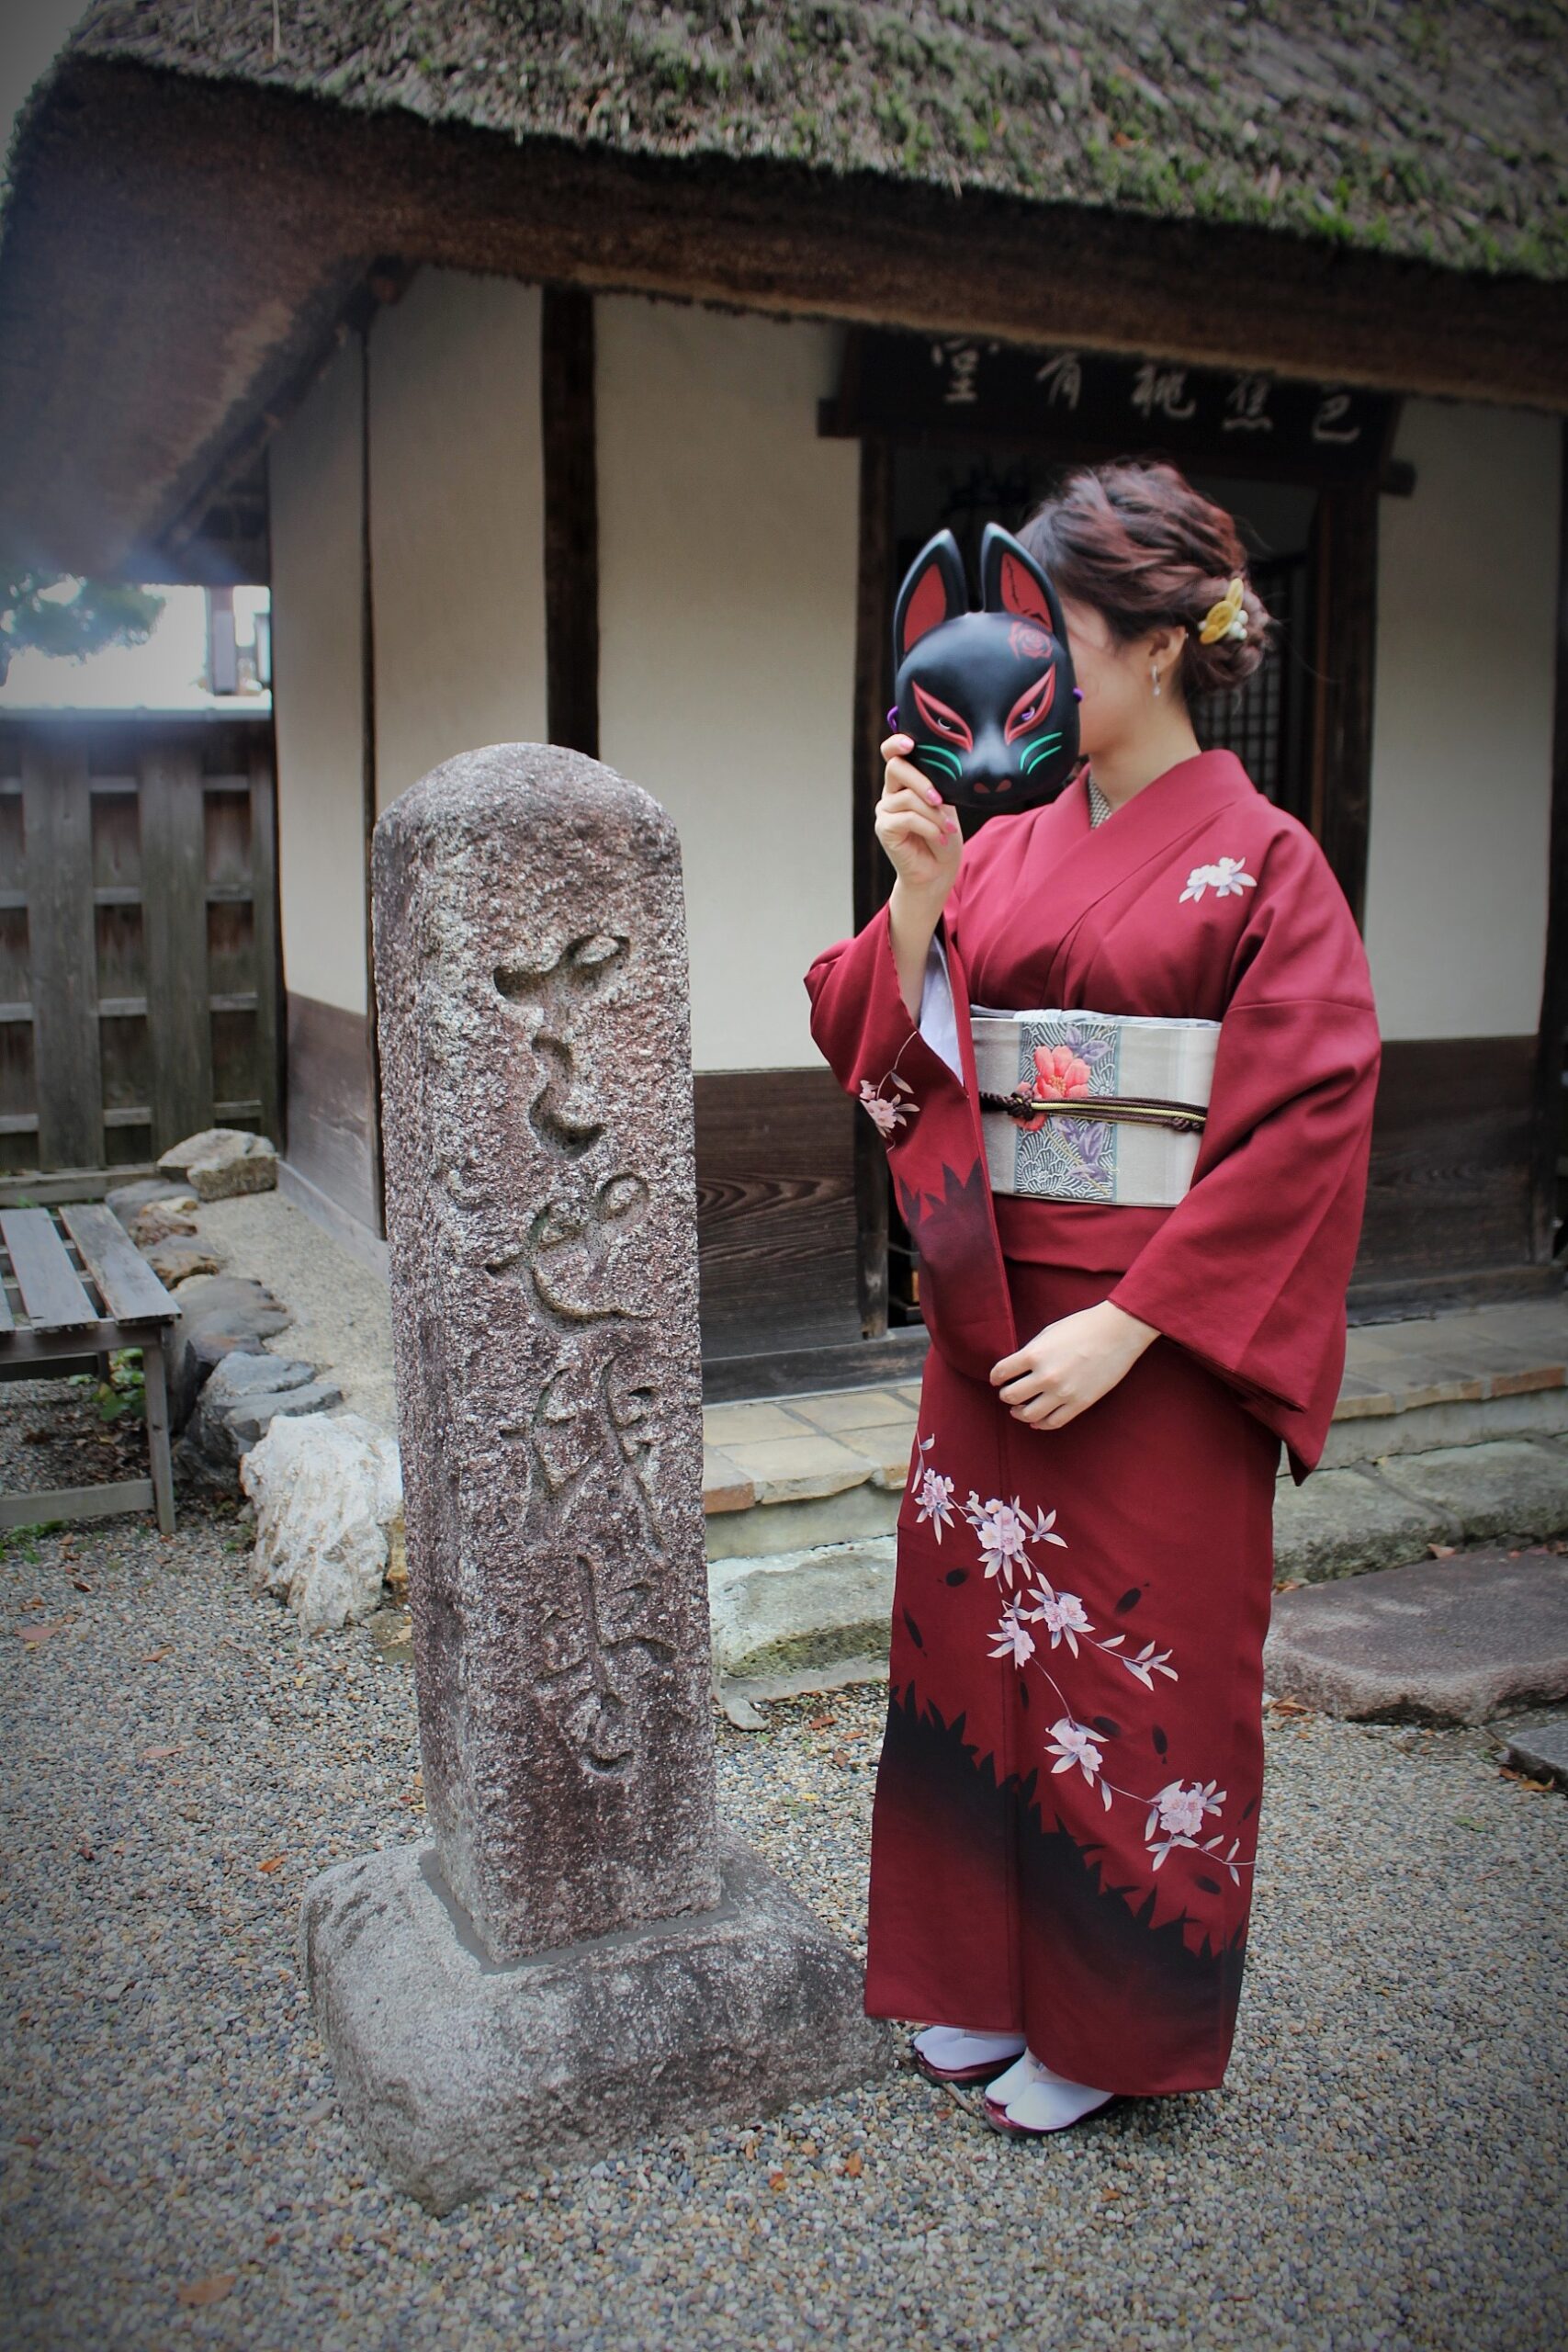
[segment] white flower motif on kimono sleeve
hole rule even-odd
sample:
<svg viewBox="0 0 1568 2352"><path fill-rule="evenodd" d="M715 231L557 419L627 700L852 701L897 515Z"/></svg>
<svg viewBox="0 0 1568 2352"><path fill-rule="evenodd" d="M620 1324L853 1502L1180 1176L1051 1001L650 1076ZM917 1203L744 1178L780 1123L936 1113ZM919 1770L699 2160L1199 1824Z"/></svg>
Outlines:
<svg viewBox="0 0 1568 2352"><path fill-rule="evenodd" d="M886 1138L905 1123L906 1113L903 1105L880 1095L868 1080L860 1081L859 1097L862 1105L871 1117L879 1133Z"/></svg>
<svg viewBox="0 0 1568 2352"><path fill-rule="evenodd" d="M1257 879L1245 871L1245 859L1226 856L1214 862L1195 866L1190 873L1186 886L1180 894L1179 903L1201 900L1207 888L1213 888L1217 898L1241 895L1244 889L1257 888Z"/></svg>
<svg viewBox="0 0 1568 2352"><path fill-rule="evenodd" d="M1021 1623L1013 1605L1010 1603L1004 1610L1000 1623L991 1637L993 1645L990 1655L995 1659L1010 1658L1021 1671L1034 1653L1035 1645L1032 1637Z"/></svg>
<svg viewBox="0 0 1568 2352"><path fill-rule="evenodd" d="M1086 1781L1092 1785L1102 1763L1102 1753L1087 1728L1064 1716L1052 1726L1046 1750L1059 1759L1051 1767L1054 1775L1068 1770L1076 1764L1081 1769Z"/></svg>

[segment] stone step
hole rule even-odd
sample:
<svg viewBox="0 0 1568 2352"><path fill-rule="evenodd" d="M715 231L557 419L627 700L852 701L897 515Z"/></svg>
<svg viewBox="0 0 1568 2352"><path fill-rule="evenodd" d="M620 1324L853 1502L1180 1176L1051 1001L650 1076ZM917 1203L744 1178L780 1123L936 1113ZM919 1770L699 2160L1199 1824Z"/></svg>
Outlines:
<svg viewBox="0 0 1568 2352"><path fill-rule="evenodd" d="M1556 1296L1351 1330L1344 1380L1320 1470L1303 1491L1310 1494L1329 1473L1500 1441L1540 1441L1568 1433L1568 1301ZM784 1553L892 1532L907 1473L920 1395L918 1382L712 1407L705 1413L705 1497L710 1560ZM1374 1517L1382 1528L1397 1507L1385 1496ZM1388 1528L1385 1541L1404 1541Z"/></svg>
<svg viewBox="0 0 1568 2352"><path fill-rule="evenodd" d="M1265 1654L1265 1679L1269 1693L1348 1720L1478 1724L1508 1711L1568 1698L1568 1555L1488 1546L1277 1596Z"/></svg>
<svg viewBox="0 0 1568 2352"><path fill-rule="evenodd" d="M1568 1437L1475 1443L1314 1475L1300 1487L1284 1478L1276 1488L1275 1573L1279 1607L1297 1597L1288 1588L1354 1578L1359 1586L1385 1571L1422 1559L1431 1547L1489 1542L1518 1547L1568 1532ZM714 1549L732 1521L709 1519L709 1582L715 1669L722 1692L734 1679L802 1673L852 1654L886 1654L896 1555L890 1519L899 1493L867 1486L853 1492L890 1509L887 1526L836 1541L810 1514L821 1512L821 1500L759 1507L764 1528L818 1529L817 1537L776 1549Z"/></svg>

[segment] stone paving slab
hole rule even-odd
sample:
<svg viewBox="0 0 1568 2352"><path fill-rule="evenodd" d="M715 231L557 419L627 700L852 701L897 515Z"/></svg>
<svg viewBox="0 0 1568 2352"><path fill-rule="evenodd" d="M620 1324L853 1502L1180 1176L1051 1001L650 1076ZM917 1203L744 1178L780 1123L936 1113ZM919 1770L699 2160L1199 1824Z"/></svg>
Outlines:
<svg viewBox="0 0 1568 2352"><path fill-rule="evenodd" d="M1484 1548L1276 1596L1265 1655L1265 1680L1270 1693L1348 1720L1474 1724L1513 1709L1568 1697L1568 1558L1543 1553L1513 1555Z"/></svg>
<svg viewBox="0 0 1568 2352"><path fill-rule="evenodd" d="M1513 1767L1538 1778L1553 1780L1561 1786L1568 1787L1568 1710L1562 1709L1517 1724L1499 1726Z"/></svg>
<svg viewBox="0 0 1568 2352"><path fill-rule="evenodd" d="M820 1431L802 1427L795 1433L729 1444L724 1449L728 1462L754 1483L761 1504L823 1498L867 1482L881 1465L877 1457L852 1448Z"/></svg>
<svg viewBox="0 0 1568 2352"><path fill-rule="evenodd" d="M1353 1329L1348 1336L1346 1369L1322 1471L1409 1453L1515 1435L1536 1442L1568 1427L1568 1299L1556 1296ZM861 1482L903 1486L919 1396L919 1383L903 1383L712 1407L704 1416L708 1457L707 1508L716 1513L744 1507L720 1498L750 1479L760 1508L844 1492L853 1483L843 1453L862 1458ZM776 1457L756 1452L772 1442L791 1449ZM824 1442L818 1450L800 1442L810 1436Z"/></svg>
<svg viewBox="0 0 1568 2352"><path fill-rule="evenodd" d="M822 1430L853 1440L863 1439L868 1431L888 1428L909 1429L914 1419L909 1407L899 1396L883 1387L822 1393L796 1399L793 1409L804 1419Z"/></svg>
<svg viewBox="0 0 1568 2352"><path fill-rule="evenodd" d="M748 1510L756 1503L756 1484L724 1455L705 1447L703 1469L705 1513L710 1516Z"/></svg>

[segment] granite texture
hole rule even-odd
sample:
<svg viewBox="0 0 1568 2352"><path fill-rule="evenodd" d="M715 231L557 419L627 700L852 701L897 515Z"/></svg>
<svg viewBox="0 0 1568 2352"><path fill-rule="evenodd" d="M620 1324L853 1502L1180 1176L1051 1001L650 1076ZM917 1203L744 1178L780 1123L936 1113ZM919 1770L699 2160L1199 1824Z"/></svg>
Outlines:
<svg viewBox="0 0 1568 2352"><path fill-rule="evenodd" d="M398 798L375 828L374 929L394 1338L424 1794L447 1881L497 1962L715 1904L718 1879L701 1476L700 1353L686 956L679 847L672 823L649 795L595 763L552 746L500 746L453 759Z"/></svg>
<svg viewBox="0 0 1568 2352"><path fill-rule="evenodd" d="M560 2160L592 2158L624 2143L778 2110L797 2098L847 2088L890 2068L895 2054L887 2030L861 2012L859 1964L751 1851L726 1837L718 1902L704 1912L612 1932L506 1966L494 1965L445 1883L434 1845L392 1848L328 1870L308 1890L300 1924L299 1953L346 2114L391 2182L437 2213Z"/></svg>
<svg viewBox="0 0 1568 2352"><path fill-rule="evenodd" d="M1532 1555L1478 1549L1275 1596L1263 1667L1269 1692L1347 1719L1477 1724L1508 1710L1568 1697L1568 1557L1541 1551Z"/></svg>

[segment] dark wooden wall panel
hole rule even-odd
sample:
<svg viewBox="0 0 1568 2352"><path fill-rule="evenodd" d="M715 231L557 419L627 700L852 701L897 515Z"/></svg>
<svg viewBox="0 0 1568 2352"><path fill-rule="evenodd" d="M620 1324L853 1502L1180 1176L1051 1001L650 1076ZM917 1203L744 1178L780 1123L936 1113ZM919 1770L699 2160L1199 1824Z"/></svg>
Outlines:
<svg viewBox="0 0 1568 2352"><path fill-rule="evenodd" d="M345 1213L375 1232L376 1219L373 1098L366 1016L290 991L287 999L287 1157L291 1165Z"/></svg>
<svg viewBox="0 0 1568 2352"><path fill-rule="evenodd" d="M1498 1280L1528 1271L1531 1261L1531 1160L1536 1038L1528 1036L1384 1042L1366 1212L1350 1299L1393 1298L1404 1285L1414 1303L1439 1287L1485 1295Z"/></svg>
<svg viewBox="0 0 1568 2352"><path fill-rule="evenodd" d="M695 1078L695 1142L704 1352L710 1359L859 1341L852 1105L826 1069L701 1074Z"/></svg>

